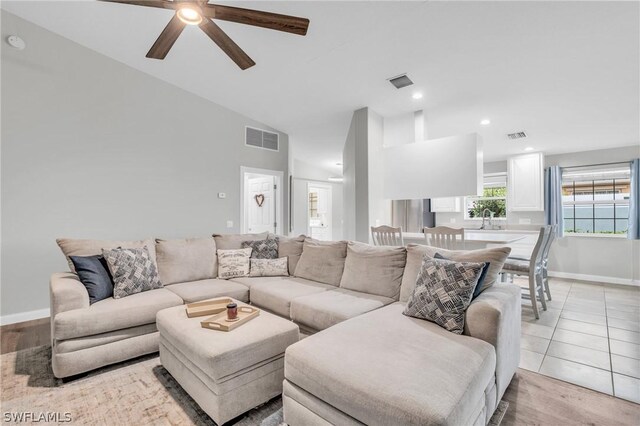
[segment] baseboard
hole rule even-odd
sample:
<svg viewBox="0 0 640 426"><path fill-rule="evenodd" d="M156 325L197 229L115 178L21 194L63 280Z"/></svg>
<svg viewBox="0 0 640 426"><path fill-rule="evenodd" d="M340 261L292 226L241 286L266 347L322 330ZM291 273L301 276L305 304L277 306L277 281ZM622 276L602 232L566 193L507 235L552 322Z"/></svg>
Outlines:
<svg viewBox="0 0 640 426"><path fill-rule="evenodd" d="M38 319L45 318L50 316L50 309L49 308L45 309L37 310L32 311L14 314L0 316L0 325L4 325L18 323Z"/></svg>
<svg viewBox="0 0 640 426"><path fill-rule="evenodd" d="M640 286L640 280L629 279L625 278L614 277L583 274L561 272L553 271L549 271L549 276L551 277L567 279L573 279L583 281L604 283L621 285L634 286Z"/></svg>

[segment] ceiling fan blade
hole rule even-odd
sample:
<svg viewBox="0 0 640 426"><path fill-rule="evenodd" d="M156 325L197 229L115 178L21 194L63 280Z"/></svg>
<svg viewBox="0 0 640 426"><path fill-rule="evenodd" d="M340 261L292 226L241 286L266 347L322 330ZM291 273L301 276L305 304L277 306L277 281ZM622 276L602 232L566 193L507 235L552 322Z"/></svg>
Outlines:
<svg viewBox="0 0 640 426"><path fill-rule="evenodd" d="M302 35L306 35L309 24L309 19L261 11L213 4L202 4L201 7L205 16L213 19L217 19L255 26Z"/></svg>
<svg viewBox="0 0 640 426"><path fill-rule="evenodd" d="M151 48L146 56L147 58L160 59L164 59L171 48L185 27L187 25L179 19L175 14L170 22L169 22Z"/></svg>
<svg viewBox="0 0 640 426"><path fill-rule="evenodd" d="M176 2L168 0L99 0L97 1L116 3L127 4L141 6L160 8L169 9L176 9Z"/></svg>
<svg viewBox="0 0 640 426"><path fill-rule="evenodd" d="M202 30L239 66L243 70L251 67L256 64L219 26L210 20L205 18L199 25Z"/></svg>

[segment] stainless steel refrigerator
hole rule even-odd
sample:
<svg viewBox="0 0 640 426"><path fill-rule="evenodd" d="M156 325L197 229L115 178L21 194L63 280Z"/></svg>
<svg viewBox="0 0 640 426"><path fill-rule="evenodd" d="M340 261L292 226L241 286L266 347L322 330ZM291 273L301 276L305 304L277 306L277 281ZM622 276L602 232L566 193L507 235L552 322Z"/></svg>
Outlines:
<svg viewBox="0 0 640 426"><path fill-rule="evenodd" d="M430 212L430 199L422 200L392 200L392 226L397 227L402 227L403 232L417 233L421 233L424 227L435 227L435 213Z"/></svg>

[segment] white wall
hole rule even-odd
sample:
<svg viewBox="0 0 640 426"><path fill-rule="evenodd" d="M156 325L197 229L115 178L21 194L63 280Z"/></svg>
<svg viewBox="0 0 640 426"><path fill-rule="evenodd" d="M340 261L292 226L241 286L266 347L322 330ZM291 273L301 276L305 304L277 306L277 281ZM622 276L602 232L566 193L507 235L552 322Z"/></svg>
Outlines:
<svg viewBox="0 0 640 426"><path fill-rule="evenodd" d="M384 198L384 176L383 172L384 164L384 123L382 117L370 109L368 111L368 141L367 145L368 149L368 196L369 210L368 214L369 226L391 225L391 200Z"/></svg>
<svg viewBox="0 0 640 426"><path fill-rule="evenodd" d="M2 150L1 154L2 238L1 312L2 316L49 308L48 282L51 272L67 270L67 265L55 242L58 237L113 239L169 238L210 235L214 232L238 232L240 224L240 166L277 170L288 174L288 136L280 132L280 153L244 147L244 126L272 129L262 124L133 69L2 11L2 40L18 30L27 43L27 49L19 51L3 46L1 54ZM288 228L288 206L285 199L283 223ZM227 199L217 199L217 192L226 192ZM226 229L226 220L234 221L234 228ZM287 181L282 193L288 194Z"/></svg>
<svg viewBox="0 0 640 426"><path fill-rule="evenodd" d="M297 159L293 163L293 192L291 201L293 209L292 226L292 235L308 234L307 224L308 222L308 197L307 188L309 183L322 183L326 185L330 185L332 189L332 240L343 240L343 184L338 182L329 182L328 178L335 175L329 171Z"/></svg>
<svg viewBox="0 0 640 426"><path fill-rule="evenodd" d="M635 281L640 286L640 273L640 240L633 241L618 237L582 236L573 235L556 240L550 255L550 269L556 273L565 276L629 284ZM545 157L545 167L556 165L567 167L603 163L625 161L640 157L640 146L633 146L613 149L579 152ZM534 229L544 224L544 212L508 212L507 225L510 228ZM463 213L436 213L436 225L450 225L453 217L457 226L478 227L478 222L464 221ZM485 164L485 173L507 172L506 161ZM532 221L530 226L519 225L520 218Z"/></svg>

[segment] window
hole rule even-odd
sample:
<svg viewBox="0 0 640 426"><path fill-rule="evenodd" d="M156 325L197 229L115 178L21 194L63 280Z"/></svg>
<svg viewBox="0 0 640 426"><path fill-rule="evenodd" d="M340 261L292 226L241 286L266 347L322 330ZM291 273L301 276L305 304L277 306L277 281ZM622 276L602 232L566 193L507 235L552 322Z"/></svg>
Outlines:
<svg viewBox="0 0 640 426"><path fill-rule="evenodd" d="M465 198L465 219L477 219L482 218L482 212L486 209L494 213L494 219L506 219L507 212L506 203L507 191L506 174L497 174L485 175L484 180L483 196L469 196Z"/></svg>
<svg viewBox="0 0 640 426"><path fill-rule="evenodd" d="M587 234L626 234L628 229L630 181L630 167L626 164L619 164L615 165L579 167L564 169L562 188L564 227L564 233Z"/></svg>

